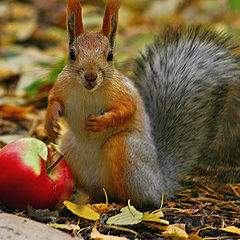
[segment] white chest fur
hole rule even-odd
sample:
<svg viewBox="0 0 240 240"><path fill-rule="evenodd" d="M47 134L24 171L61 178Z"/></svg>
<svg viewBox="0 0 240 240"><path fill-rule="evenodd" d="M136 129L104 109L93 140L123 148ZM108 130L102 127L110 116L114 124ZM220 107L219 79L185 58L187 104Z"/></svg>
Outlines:
<svg viewBox="0 0 240 240"><path fill-rule="evenodd" d="M112 129L107 129L103 131L95 133L96 132L89 132L84 130L86 118L90 115L99 115L108 110L105 108L101 93L99 90L95 92L88 92L80 86L78 87L72 88L71 92L66 100L65 105L65 110L64 112L65 118L69 126L69 130L67 134L63 137L62 146L61 148L65 156L66 161L68 162L72 170L74 176L78 181L79 183L92 189L96 186L101 186L101 182L98 170L99 161L99 157L102 147L107 140L112 134Z"/></svg>
<svg viewBox="0 0 240 240"><path fill-rule="evenodd" d="M67 121L72 132L79 138L83 138L88 141L94 141L95 138L100 136L106 134L106 132L94 133L88 132L84 130L86 118L90 115L95 115L97 116L102 114L107 111L100 90L94 92L90 92L84 89L80 86L75 86L72 90L67 99L65 103L65 117Z"/></svg>

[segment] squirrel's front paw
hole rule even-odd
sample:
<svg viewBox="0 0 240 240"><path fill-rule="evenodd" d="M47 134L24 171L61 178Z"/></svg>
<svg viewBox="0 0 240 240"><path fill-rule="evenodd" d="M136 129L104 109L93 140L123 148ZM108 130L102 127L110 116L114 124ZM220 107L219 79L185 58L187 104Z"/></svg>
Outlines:
<svg viewBox="0 0 240 240"><path fill-rule="evenodd" d="M47 133L52 141L53 141L58 137L59 133L60 127L58 123L59 117L61 116L62 112L62 111L59 104L50 104L48 107L47 112L45 124L45 128Z"/></svg>
<svg viewBox="0 0 240 240"><path fill-rule="evenodd" d="M86 120L85 125L85 129L86 131L97 132L105 130L107 127L108 129L108 124L106 120L106 117L104 115L100 116L98 116L90 115Z"/></svg>
<svg viewBox="0 0 240 240"><path fill-rule="evenodd" d="M46 120L45 124L45 128L46 130L48 135L53 142L57 137L58 137L60 128L59 123L58 125L57 121L52 121Z"/></svg>

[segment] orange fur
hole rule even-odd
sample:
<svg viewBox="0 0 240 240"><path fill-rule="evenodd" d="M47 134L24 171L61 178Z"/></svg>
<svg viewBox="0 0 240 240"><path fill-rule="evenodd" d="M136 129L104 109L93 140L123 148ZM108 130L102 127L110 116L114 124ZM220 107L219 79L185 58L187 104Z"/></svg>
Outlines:
<svg viewBox="0 0 240 240"><path fill-rule="evenodd" d="M64 115L64 103L70 89L68 88L70 84L70 83L63 70L62 74L61 72L49 93L47 110L45 124L45 128L48 134L52 140L56 139L58 134L57 133L54 129L54 127L57 131L59 128L58 122L60 115Z"/></svg>
<svg viewBox="0 0 240 240"><path fill-rule="evenodd" d="M102 162L102 171L101 171L103 182L103 187L110 191L111 195L120 196L122 202L126 202L129 198L129 196L126 185L125 180L124 172L127 168L127 162L129 158L128 154L128 150L125 141L126 137L126 133L121 133L112 137L107 141L103 147L101 156Z"/></svg>
<svg viewBox="0 0 240 240"><path fill-rule="evenodd" d="M100 32L104 33L102 34L109 38L110 37L111 29L111 18L113 15L117 24L118 20L118 11L120 7L121 3L121 0L111 0L107 5L105 9L104 17L103 22L102 31Z"/></svg>
<svg viewBox="0 0 240 240"><path fill-rule="evenodd" d="M94 115L89 116L87 120L86 121L85 130L87 131L98 132L110 127L114 128L118 128L126 123L132 118L136 111L136 104L127 96L123 94L120 99L119 99L111 104L112 106L110 110L103 115L97 116L92 116ZM109 95L109 99L112 99L111 95L110 97ZM111 92L113 91L112 89Z"/></svg>
<svg viewBox="0 0 240 240"><path fill-rule="evenodd" d="M84 33L84 29L82 19L82 10L80 2L80 0L67 0L67 7L68 5L67 14L67 19L73 15L71 14L75 14L75 21L74 25L75 37L79 36L80 34Z"/></svg>
<svg viewBox="0 0 240 240"><path fill-rule="evenodd" d="M56 139L57 135L58 135L56 131L57 130L59 130L59 126L58 121L60 115L62 111L62 105L58 100L50 99L49 98L48 104L46 117L45 124L45 128L47 132L51 139ZM55 127L56 130L54 130Z"/></svg>

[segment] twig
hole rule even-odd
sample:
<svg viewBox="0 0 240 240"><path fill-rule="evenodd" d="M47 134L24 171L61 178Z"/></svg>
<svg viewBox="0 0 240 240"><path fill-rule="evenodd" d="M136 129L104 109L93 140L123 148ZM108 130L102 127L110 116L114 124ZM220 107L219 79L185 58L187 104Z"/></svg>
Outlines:
<svg viewBox="0 0 240 240"><path fill-rule="evenodd" d="M240 198L240 196L238 192L236 190L232 184L228 184L229 186L237 197Z"/></svg>
<svg viewBox="0 0 240 240"><path fill-rule="evenodd" d="M216 240L221 239L239 239L238 236L225 236L221 237L214 237L204 238L204 240L213 240L218 239Z"/></svg>
<svg viewBox="0 0 240 240"><path fill-rule="evenodd" d="M36 128L38 123L38 119L34 119L31 127L26 135L26 137L31 137L35 131Z"/></svg>
<svg viewBox="0 0 240 240"><path fill-rule="evenodd" d="M109 202L108 201L108 196L105 188L103 188L104 195L105 195L106 204L107 206Z"/></svg>
<svg viewBox="0 0 240 240"><path fill-rule="evenodd" d="M136 237L138 234L137 232L131 229L126 228L118 226L112 225L101 225L102 227L107 228L108 228L121 231L128 232L135 234Z"/></svg>

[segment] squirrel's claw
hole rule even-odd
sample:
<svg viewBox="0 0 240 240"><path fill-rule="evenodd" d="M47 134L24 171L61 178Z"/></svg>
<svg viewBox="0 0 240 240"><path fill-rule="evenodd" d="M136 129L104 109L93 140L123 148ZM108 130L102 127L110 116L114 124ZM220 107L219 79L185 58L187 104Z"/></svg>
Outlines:
<svg viewBox="0 0 240 240"><path fill-rule="evenodd" d="M51 140L54 141L59 135L60 126L58 123L59 118L62 114L62 110L59 103L55 101L48 105L46 119L45 124L45 128L48 135Z"/></svg>
<svg viewBox="0 0 240 240"><path fill-rule="evenodd" d="M45 126L45 127L47 134L52 141L54 141L60 134L58 132L60 129L60 127L58 123L56 122L54 123L50 121L46 121Z"/></svg>
<svg viewBox="0 0 240 240"><path fill-rule="evenodd" d="M101 116L97 116L91 115L86 119L85 124L85 128L83 128L87 131L96 132L102 131L106 129L108 127L107 122L104 116L103 115Z"/></svg>

